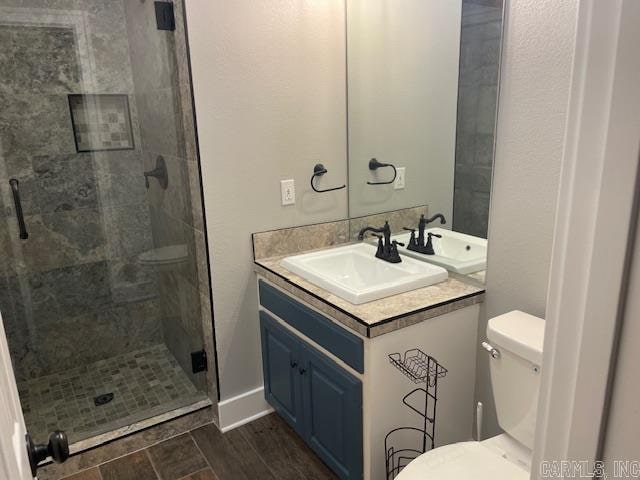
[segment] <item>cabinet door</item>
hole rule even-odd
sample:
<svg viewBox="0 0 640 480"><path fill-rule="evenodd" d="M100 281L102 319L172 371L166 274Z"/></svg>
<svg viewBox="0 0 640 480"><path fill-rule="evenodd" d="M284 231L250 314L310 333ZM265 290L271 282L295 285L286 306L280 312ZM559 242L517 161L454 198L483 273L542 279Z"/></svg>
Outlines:
<svg viewBox="0 0 640 480"><path fill-rule="evenodd" d="M334 472L342 479L361 479L363 466L362 427L362 385L360 380L347 372L337 364L306 344L301 344L303 362L302 387L305 420L304 435L306 441Z"/></svg>
<svg viewBox="0 0 640 480"><path fill-rule="evenodd" d="M299 434L303 435L302 403L301 392L300 357L300 341L262 310L260 316L265 396L267 401Z"/></svg>

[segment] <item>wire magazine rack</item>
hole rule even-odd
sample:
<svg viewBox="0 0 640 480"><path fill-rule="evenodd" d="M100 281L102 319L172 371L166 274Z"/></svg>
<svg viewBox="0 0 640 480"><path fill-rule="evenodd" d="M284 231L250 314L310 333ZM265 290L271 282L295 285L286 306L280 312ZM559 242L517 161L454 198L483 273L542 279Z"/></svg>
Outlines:
<svg viewBox="0 0 640 480"><path fill-rule="evenodd" d="M403 403L422 418L422 428L410 427L401 427L391 430L385 437L385 454L386 480L392 480L411 461L435 446L435 433L437 394L438 380L446 376L447 369L440 365L435 358L428 355L419 349L415 348L407 351L402 355L398 353L393 353L388 355L391 364L401 372L415 384L424 384L424 386L416 388L403 397ZM399 449L400 444L405 446Z"/></svg>

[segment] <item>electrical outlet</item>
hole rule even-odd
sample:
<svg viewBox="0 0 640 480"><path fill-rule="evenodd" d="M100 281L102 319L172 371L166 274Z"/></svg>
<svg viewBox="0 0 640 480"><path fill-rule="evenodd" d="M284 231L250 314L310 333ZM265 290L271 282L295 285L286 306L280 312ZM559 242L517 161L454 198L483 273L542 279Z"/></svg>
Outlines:
<svg viewBox="0 0 640 480"><path fill-rule="evenodd" d="M396 190L405 188L406 167L398 167L397 169L397 173L396 178L394 182L394 189Z"/></svg>
<svg viewBox="0 0 640 480"><path fill-rule="evenodd" d="M281 202L283 206L295 204L295 183L293 179L287 180L281 180Z"/></svg>

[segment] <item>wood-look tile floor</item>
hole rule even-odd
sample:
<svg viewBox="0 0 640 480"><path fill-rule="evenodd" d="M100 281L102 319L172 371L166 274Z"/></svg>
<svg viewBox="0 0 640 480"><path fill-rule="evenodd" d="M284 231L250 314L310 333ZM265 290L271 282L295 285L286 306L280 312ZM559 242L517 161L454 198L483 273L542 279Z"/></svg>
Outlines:
<svg viewBox="0 0 640 480"><path fill-rule="evenodd" d="M225 434L221 433L212 423L131 454L118 458L67 477L63 480L274 480L332 480L338 477L310 450L299 436L277 415L272 414Z"/></svg>

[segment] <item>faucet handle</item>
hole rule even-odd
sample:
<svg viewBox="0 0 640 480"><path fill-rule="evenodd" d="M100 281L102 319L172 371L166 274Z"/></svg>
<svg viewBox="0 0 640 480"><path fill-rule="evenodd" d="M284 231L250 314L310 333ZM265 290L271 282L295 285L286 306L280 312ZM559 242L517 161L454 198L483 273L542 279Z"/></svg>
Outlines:
<svg viewBox="0 0 640 480"><path fill-rule="evenodd" d="M427 233L428 237L431 237L442 238L442 235L441 234L437 234L429 232Z"/></svg>
<svg viewBox="0 0 640 480"><path fill-rule="evenodd" d="M377 251L376 255L383 255L384 251L384 248L383 237L381 234L373 233L371 234L376 237L378 239L377 246Z"/></svg>
<svg viewBox="0 0 640 480"><path fill-rule="evenodd" d="M405 244L404 243L393 240L390 247L388 259L391 263L398 263L402 262L402 259L400 255L398 250L398 246L405 246Z"/></svg>
<svg viewBox="0 0 640 480"><path fill-rule="evenodd" d="M415 228L403 227L403 230L408 231L412 232L410 233L415 233L416 229Z"/></svg>

